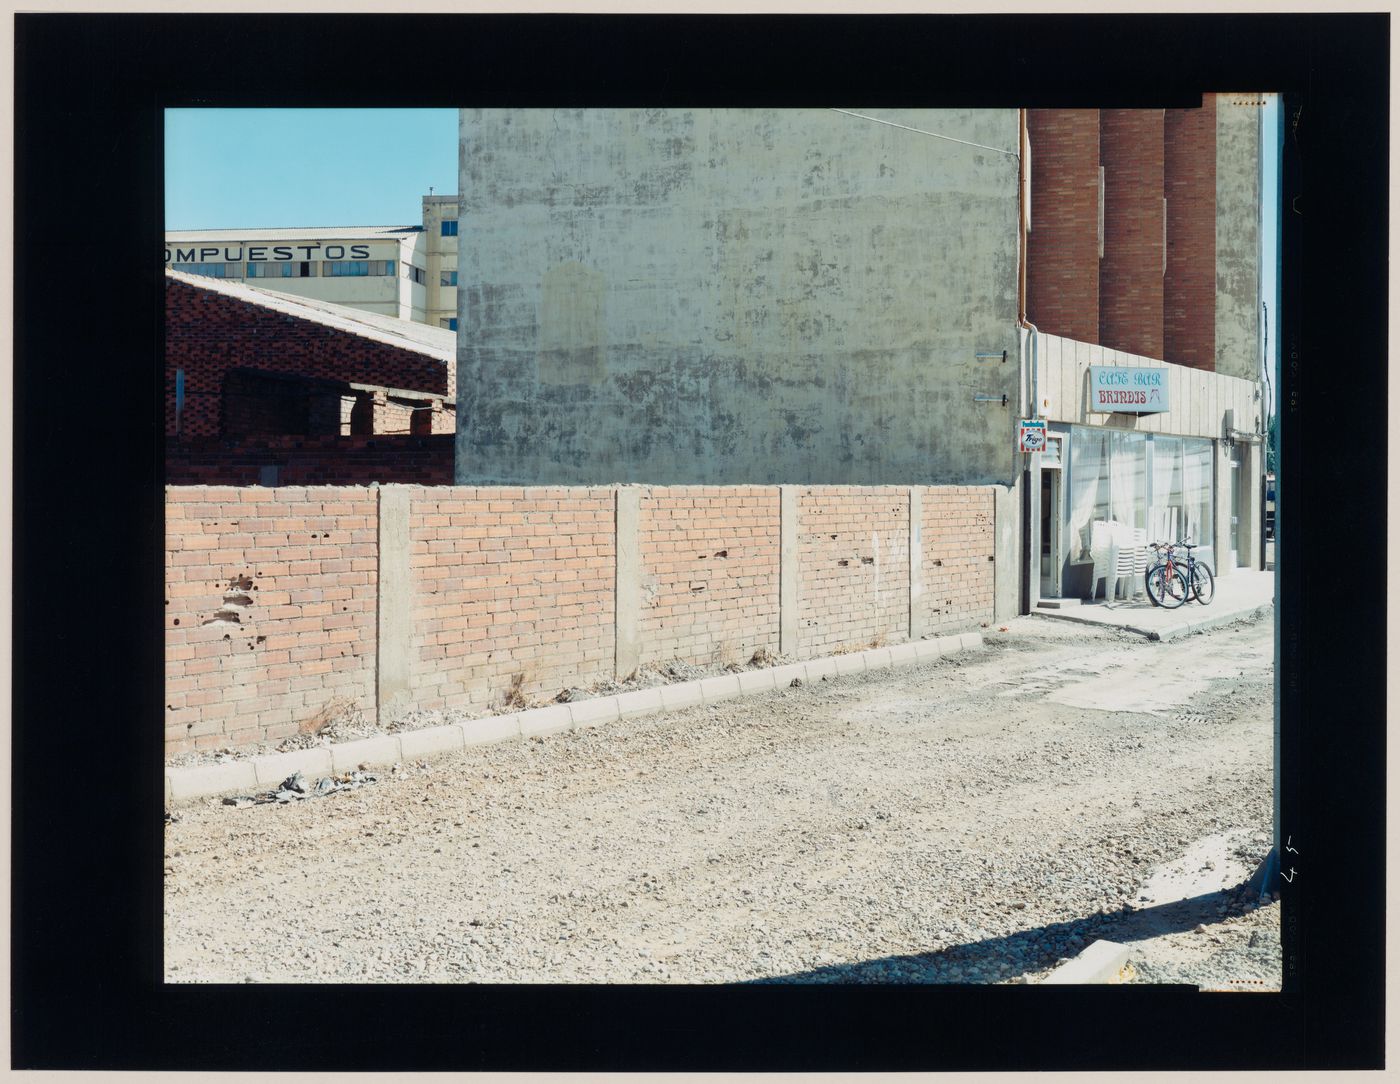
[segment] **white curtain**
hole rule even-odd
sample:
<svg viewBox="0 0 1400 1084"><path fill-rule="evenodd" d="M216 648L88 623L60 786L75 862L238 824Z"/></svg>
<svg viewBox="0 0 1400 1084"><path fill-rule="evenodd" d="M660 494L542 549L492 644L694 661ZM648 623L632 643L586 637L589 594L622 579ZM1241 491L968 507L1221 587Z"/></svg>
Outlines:
<svg viewBox="0 0 1400 1084"><path fill-rule="evenodd" d="M1071 477L1069 541L1072 561L1089 561L1090 526L1105 478L1107 463L1107 434L1076 428L1071 435L1070 459Z"/></svg>
<svg viewBox="0 0 1400 1084"><path fill-rule="evenodd" d="M1131 527L1145 527L1146 508L1145 475L1146 441L1138 434L1114 433L1111 448L1111 517L1118 522Z"/></svg>
<svg viewBox="0 0 1400 1084"><path fill-rule="evenodd" d="M1185 517L1183 525L1183 536L1202 546L1211 546L1213 540L1210 536L1213 518L1211 514L1211 441L1187 440L1185 444L1184 467L1184 495Z"/></svg>

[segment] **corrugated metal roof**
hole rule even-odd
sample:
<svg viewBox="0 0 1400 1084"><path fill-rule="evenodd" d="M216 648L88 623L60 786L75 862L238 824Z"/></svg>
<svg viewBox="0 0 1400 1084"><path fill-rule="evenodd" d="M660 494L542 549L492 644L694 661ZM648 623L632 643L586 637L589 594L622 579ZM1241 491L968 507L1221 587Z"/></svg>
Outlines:
<svg viewBox="0 0 1400 1084"><path fill-rule="evenodd" d="M283 293L239 282L166 270L167 277L200 289L205 289L368 339L415 352L445 362L449 371L449 386L455 396L456 332L394 317L367 312L326 301Z"/></svg>
<svg viewBox="0 0 1400 1084"><path fill-rule="evenodd" d="M182 230L165 231L165 241L216 241L223 242L288 240L395 239L423 232L422 225L401 226L353 226L275 229L265 228L241 229Z"/></svg>

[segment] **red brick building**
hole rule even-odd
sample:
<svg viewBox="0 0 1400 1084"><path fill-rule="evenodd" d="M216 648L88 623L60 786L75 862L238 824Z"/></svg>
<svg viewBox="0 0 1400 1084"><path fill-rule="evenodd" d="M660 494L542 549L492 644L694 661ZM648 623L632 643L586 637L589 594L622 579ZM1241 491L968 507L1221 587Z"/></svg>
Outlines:
<svg viewBox="0 0 1400 1084"><path fill-rule="evenodd" d="M166 481L175 484L366 484L370 482L450 483L456 407L455 332L246 285L166 271L165 393Z"/></svg>
<svg viewBox="0 0 1400 1084"><path fill-rule="evenodd" d="M1217 278L1226 273L1217 262L1217 94L1205 94L1200 108L1156 110L1028 110L1035 215L1028 241L1027 308L1029 319L1046 333L1209 371L1217 371Z"/></svg>

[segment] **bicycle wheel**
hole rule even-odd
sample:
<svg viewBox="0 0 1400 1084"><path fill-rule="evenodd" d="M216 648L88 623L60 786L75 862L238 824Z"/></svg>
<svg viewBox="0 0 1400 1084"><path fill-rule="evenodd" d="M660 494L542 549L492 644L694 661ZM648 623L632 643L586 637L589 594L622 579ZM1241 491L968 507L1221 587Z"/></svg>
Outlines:
<svg viewBox="0 0 1400 1084"><path fill-rule="evenodd" d="M1146 578L1146 587L1149 598L1154 604L1168 609L1180 607L1186 601L1188 588L1185 577L1178 567L1168 571L1167 565L1159 565L1148 571Z"/></svg>
<svg viewBox="0 0 1400 1084"><path fill-rule="evenodd" d="M1214 589L1214 578L1209 566L1202 562L1197 562L1192 570L1191 579L1191 593L1194 598L1203 605L1209 605L1213 599Z"/></svg>

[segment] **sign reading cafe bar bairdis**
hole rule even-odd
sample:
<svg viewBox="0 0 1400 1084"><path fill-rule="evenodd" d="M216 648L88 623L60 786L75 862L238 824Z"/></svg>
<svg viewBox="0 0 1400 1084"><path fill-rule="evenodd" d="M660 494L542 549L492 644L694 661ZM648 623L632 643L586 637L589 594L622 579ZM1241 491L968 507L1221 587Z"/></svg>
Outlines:
<svg viewBox="0 0 1400 1084"><path fill-rule="evenodd" d="M1090 366L1091 401L1089 408L1091 412L1148 414L1166 412L1169 408L1167 370L1162 368L1140 368L1105 366Z"/></svg>

